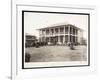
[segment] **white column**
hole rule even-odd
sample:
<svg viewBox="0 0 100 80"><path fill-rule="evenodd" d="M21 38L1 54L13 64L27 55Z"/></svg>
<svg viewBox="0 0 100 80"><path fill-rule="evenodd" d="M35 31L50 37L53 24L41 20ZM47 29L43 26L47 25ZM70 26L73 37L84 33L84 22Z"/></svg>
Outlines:
<svg viewBox="0 0 100 80"><path fill-rule="evenodd" d="M63 45L65 42L65 25L64 27L64 32L63 41Z"/></svg>
<svg viewBox="0 0 100 80"><path fill-rule="evenodd" d="M55 27L54 29L54 37L55 35Z"/></svg>
<svg viewBox="0 0 100 80"><path fill-rule="evenodd" d="M76 27L75 29L75 37L76 35Z"/></svg>
<svg viewBox="0 0 100 80"><path fill-rule="evenodd" d="M49 27L49 43L51 43L50 37L51 35L51 29Z"/></svg>
<svg viewBox="0 0 100 80"><path fill-rule="evenodd" d="M42 31L40 29L39 34L39 39L40 43L42 41L41 37L42 39Z"/></svg>
<svg viewBox="0 0 100 80"><path fill-rule="evenodd" d="M41 40L43 43L43 38L42 38L44 34L43 35L43 30L41 30Z"/></svg>
<svg viewBox="0 0 100 80"><path fill-rule="evenodd" d="M50 33L50 27L49 30L49 37L50 35L51 31Z"/></svg>
<svg viewBox="0 0 100 80"><path fill-rule="evenodd" d="M72 28L72 36L73 34L73 26Z"/></svg>
<svg viewBox="0 0 100 80"><path fill-rule="evenodd" d="M49 36L49 43L51 43L51 40Z"/></svg>
<svg viewBox="0 0 100 80"><path fill-rule="evenodd" d="M60 26L58 29L58 44L61 44L60 39Z"/></svg>
<svg viewBox="0 0 100 80"><path fill-rule="evenodd" d="M76 27L75 29L75 43L76 41Z"/></svg>
<svg viewBox="0 0 100 80"><path fill-rule="evenodd" d="M73 43L73 26L72 28L72 39L71 39Z"/></svg>
<svg viewBox="0 0 100 80"><path fill-rule="evenodd" d="M44 31L46 37L46 28Z"/></svg>
<svg viewBox="0 0 100 80"><path fill-rule="evenodd" d="M68 26L68 42L70 42L70 26Z"/></svg>
<svg viewBox="0 0 100 80"><path fill-rule="evenodd" d="M46 40L46 28L44 31L44 43Z"/></svg>
<svg viewBox="0 0 100 80"><path fill-rule="evenodd" d="M77 33L77 29L75 29L75 38L76 36L75 41L76 43L78 40L78 35L76 33Z"/></svg>
<svg viewBox="0 0 100 80"><path fill-rule="evenodd" d="M77 28L75 31L76 37L77 35Z"/></svg>
<svg viewBox="0 0 100 80"><path fill-rule="evenodd" d="M42 41L44 41L44 35L45 37L44 30L42 30L42 35L43 33L42 37Z"/></svg>
<svg viewBox="0 0 100 80"><path fill-rule="evenodd" d="M76 35L75 37L75 43L76 41Z"/></svg>

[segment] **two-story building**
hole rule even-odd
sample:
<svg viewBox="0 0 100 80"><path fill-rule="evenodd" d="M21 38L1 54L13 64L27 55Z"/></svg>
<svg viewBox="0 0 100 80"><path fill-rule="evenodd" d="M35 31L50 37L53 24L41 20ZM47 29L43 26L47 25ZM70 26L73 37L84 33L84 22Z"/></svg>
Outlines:
<svg viewBox="0 0 100 80"><path fill-rule="evenodd" d="M81 45L81 40L83 37L83 30L75 26L75 25L63 23L64 24L55 24L51 26L46 26L48 27L38 29L39 31L39 41L42 42L47 42L49 44L66 44L70 42L75 43L80 43Z"/></svg>

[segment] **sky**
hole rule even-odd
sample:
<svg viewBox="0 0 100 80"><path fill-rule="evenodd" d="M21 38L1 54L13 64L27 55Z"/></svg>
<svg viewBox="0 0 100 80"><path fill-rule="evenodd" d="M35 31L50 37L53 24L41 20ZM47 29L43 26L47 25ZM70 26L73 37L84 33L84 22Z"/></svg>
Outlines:
<svg viewBox="0 0 100 80"><path fill-rule="evenodd" d="M87 38L87 35L86 35L88 31L88 16L87 15L83 15L69 14L61 14L47 13L42 13L28 12L24 12L24 25L25 35L26 33L29 34L34 35L38 37L39 37L39 31L36 29L38 29L50 26L51 25L61 23L68 23L76 26L84 30L83 37L86 38Z"/></svg>

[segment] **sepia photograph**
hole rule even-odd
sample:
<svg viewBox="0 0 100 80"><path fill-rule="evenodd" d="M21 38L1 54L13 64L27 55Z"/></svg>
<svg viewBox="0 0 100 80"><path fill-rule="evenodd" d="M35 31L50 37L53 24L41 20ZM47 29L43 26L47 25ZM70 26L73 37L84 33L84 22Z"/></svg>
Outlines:
<svg viewBox="0 0 100 80"><path fill-rule="evenodd" d="M88 13L78 13L80 12L75 13L65 12L57 12L39 11L22 11L22 67L23 69L28 68L34 68L53 67L68 67L75 66L89 66L89 57L90 59L89 53L90 45L89 47L90 37L89 33L90 27L90 14Z"/></svg>

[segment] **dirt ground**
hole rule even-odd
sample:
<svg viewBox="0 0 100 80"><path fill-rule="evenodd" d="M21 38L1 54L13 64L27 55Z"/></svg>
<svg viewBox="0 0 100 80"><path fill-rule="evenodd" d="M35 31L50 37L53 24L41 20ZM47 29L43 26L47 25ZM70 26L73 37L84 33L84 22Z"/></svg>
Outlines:
<svg viewBox="0 0 100 80"><path fill-rule="evenodd" d="M30 62L49 62L64 61L86 61L87 59L87 47L85 46L75 46L75 50L69 50L71 49L67 46L42 46L44 47L34 48L36 47L25 48L25 52L31 54Z"/></svg>

